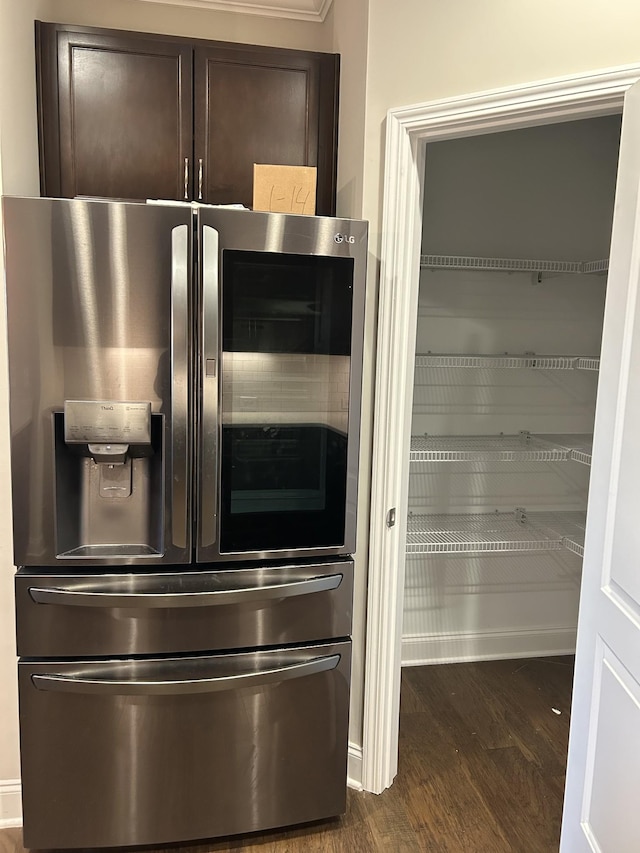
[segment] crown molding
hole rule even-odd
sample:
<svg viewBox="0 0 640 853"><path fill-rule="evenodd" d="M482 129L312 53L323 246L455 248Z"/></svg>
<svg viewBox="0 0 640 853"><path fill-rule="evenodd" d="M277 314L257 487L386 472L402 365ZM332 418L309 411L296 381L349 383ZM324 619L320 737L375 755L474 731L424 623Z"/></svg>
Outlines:
<svg viewBox="0 0 640 853"><path fill-rule="evenodd" d="M323 22L333 0L141 0L141 2L151 2L179 6L257 15L265 17L272 17Z"/></svg>

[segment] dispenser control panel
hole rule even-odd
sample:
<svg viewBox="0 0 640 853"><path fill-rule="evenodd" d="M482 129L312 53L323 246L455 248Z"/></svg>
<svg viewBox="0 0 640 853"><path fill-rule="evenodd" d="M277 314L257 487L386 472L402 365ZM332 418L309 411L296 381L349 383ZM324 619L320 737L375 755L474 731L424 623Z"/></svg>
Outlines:
<svg viewBox="0 0 640 853"><path fill-rule="evenodd" d="M101 401L71 400L64 403L64 437L67 444L103 444L112 443L134 445L148 445L151 441L151 403L145 402Z"/></svg>

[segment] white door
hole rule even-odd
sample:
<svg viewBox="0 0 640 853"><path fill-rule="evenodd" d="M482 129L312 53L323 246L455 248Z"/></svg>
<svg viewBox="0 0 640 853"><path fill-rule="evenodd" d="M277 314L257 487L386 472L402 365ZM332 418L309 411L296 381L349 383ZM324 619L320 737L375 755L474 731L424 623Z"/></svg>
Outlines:
<svg viewBox="0 0 640 853"><path fill-rule="evenodd" d="M640 847L640 300L640 82L628 90L625 100L599 383L580 612L561 853L580 853L591 850L606 853L638 853Z"/></svg>

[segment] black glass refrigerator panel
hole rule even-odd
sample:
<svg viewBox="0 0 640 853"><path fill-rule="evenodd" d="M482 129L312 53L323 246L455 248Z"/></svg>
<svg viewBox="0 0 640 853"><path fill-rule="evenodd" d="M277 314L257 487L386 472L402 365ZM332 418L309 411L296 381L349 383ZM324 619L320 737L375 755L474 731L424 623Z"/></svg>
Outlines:
<svg viewBox="0 0 640 853"><path fill-rule="evenodd" d="M353 289L353 259L228 250L223 253L222 328L222 394L220 544L222 553L339 546L344 542L347 469L347 442Z"/></svg>

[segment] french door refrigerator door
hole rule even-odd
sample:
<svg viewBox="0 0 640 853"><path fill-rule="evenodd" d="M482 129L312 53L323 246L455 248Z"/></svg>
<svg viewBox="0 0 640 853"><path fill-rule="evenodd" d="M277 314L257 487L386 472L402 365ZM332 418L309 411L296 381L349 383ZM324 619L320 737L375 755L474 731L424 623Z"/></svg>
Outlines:
<svg viewBox="0 0 640 853"><path fill-rule="evenodd" d="M59 848L156 844L240 833L318 819L344 812L350 668L350 641L302 647L193 657L127 660L19 662L21 717L29 734L22 751L24 842L28 848Z"/></svg>
<svg viewBox="0 0 640 853"><path fill-rule="evenodd" d="M14 560L17 565L67 565L185 563L191 559L190 493L192 338L190 327L191 300L192 210L103 201L4 197L3 203L6 261L14 537Z"/></svg>
<svg viewBox="0 0 640 853"><path fill-rule="evenodd" d="M201 258L200 384L199 489L197 560L209 561L350 554L355 548L355 534L367 227L364 222L326 218L200 208Z"/></svg>

